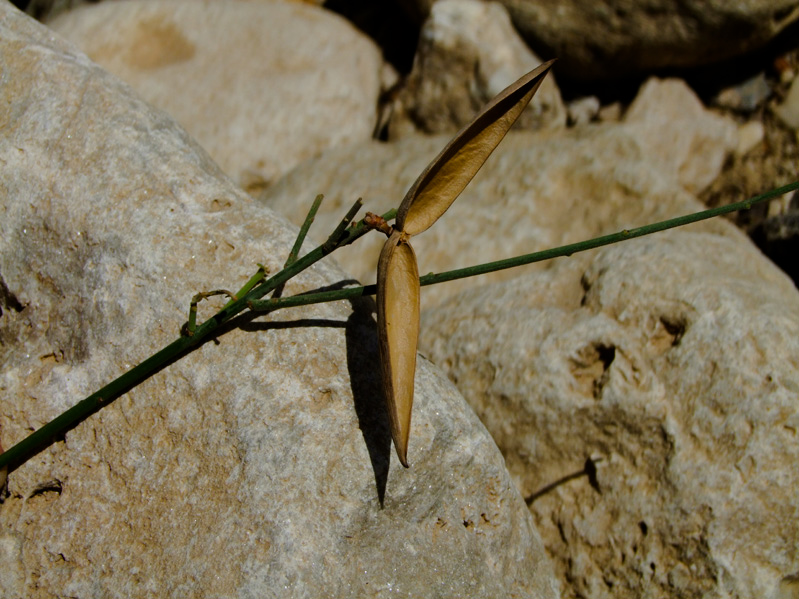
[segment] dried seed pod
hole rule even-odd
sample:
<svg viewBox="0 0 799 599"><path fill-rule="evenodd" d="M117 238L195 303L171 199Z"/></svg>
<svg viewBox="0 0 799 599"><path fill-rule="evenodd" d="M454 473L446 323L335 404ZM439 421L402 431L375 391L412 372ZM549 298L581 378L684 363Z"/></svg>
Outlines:
<svg viewBox="0 0 799 599"><path fill-rule="evenodd" d="M445 212L473 177L513 124L540 86L554 61L549 61L516 81L487 104L469 125L463 128L422 173L408 192L399 207L395 226L380 255L377 279L378 330L382 374L393 440L401 463L408 468L407 454L413 399L416 352L419 333L420 291L417 261L409 241L410 237L427 229Z"/></svg>
<svg viewBox="0 0 799 599"><path fill-rule="evenodd" d="M378 265L378 279L377 308L382 379L386 395L392 437L401 463L408 468L407 451L412 407L417 345L419 331L420 289L416 257L404 234L396 230L386 242L381 253Z"/></svg>
<svg viewBox="0 0 799 599"><path fill-rule="evenodd" d="M457 134L423 172L409 190L399 208L395 226L409 235L415 235L429 228L449 207L478 171L503 138L537 91L555 60L544 63L509 86L488 103L473 120Z"/></svg>

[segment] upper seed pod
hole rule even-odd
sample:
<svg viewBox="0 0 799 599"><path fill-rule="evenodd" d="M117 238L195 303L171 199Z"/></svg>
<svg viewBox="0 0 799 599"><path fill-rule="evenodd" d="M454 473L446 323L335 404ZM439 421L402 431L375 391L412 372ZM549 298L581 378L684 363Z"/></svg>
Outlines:
<svg viewBox="0 0 799 599"><path fill-rule="evenodd" d="M551 60L541 65L509 86L488 103L447 145L422 173L408 191L398 210L395 227L411 236L425 231L445 212L471 180L503 138L537 91L555 61Z"/></svg>

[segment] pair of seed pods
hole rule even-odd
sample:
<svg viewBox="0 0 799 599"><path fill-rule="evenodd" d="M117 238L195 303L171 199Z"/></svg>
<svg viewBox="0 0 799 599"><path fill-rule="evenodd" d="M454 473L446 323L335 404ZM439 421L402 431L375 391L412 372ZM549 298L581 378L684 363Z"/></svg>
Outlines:
<svg viewBox="0 0 799 599"><path fill-rule="evenodd" d="M377 315L382 377L393 440L400 462L408 468L407 455L412 409L420 308L420 285L416 256L410 244L410 237L426 230L440 218L475 175L536 93L554 61L548 61L524 76L501 92L482 109L475 118L456 135L422 173L406 194L398 210L394 227L387 232L389 236L380 254L377 273Z"/></svg>

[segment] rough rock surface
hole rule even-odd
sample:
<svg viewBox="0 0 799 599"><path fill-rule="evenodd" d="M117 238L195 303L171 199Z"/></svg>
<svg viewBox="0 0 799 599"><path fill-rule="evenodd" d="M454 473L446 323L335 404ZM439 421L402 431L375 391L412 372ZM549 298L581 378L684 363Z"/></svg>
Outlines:
<svg viewBox="0 0 799 599"><path fill-rule="evenodd" d="M799 558L799 495L799 364L799 293L787 277L763 257L733 226L722 222L651 236L557 263L549 272L525 275L499 285L467 291L423 315L421 346L427 355L446 370L492 432L531 508L568 591L563 597L622 598L727 597L795 597Z"/></svg>
<svg viewBox="0 0 799 599"><path fill-rule="evenodd" d="M649 143L647 150L651 155L653 162L664 175L675 178L683 188L693 193L698 193L711 184L720 172L724 162L730 151L737 149L737 131L732 121L706 109L683 80L650 78L642 87L625 115L625 122L629 125L636 125L638 136Z"/></svg>
<svg viewBox="0 0 799 599"><path fill-rule="evenodd" d="M329 148L370 138L376 121L376 106L380 88L381 55L374 43L337 15L317 7L295 2L215 2L132 0L79 7L49 22L51 28L75 43L96 62L132 85L145 100L173 115L227 173L253 193L301 161Z"/></svg>
<svg viewBox="0 0 799 599"><path fill-rule="evenodd" d="M684 190L699 191L717 175L725 158L737 146L736 125L707 111L684 83L672 80L653 80L644 85L625 121L558 131L529 133L511 131L449 211L430 229L413 240L421 274L458 268L544 249L691 211L696 204ZM311 198L319 192L327 195L316 221L320 231L329 230L358 196L365 198L367 209L381 213L399 204L409 186L449 138L440 136L430 138L410 137L393 144L372 143L327 153L296 168L261 196L267 204L297 223L302 223ZM365 282L373 282L381 238L376 236L367 243L340 252L335 256L349 271ZM424 288L422 306L431 306L455 292L476 285L473 279ZM508 271L482 277L479 282L503 280L516 274Z"/></svg>
<svg viewBox="0 0 799 599"><path fill-rule="evenodd" d="M500 4L475 0L445 0L435 4L421 31L413 68L399 97L396 115L392 118L390 138L400 137L393 132L410 129L402 126L403 116L427 133L455 132L468 123L483 105L522 75L537 67L543 61L531 52L514 29L507 12ZM550 73L516 125L515 129L556 129L566 125L566 111L554 78Z"/></svg>
<svg viewBox="0 0 799 599"><path fill-rule="evenodd" d="M558 597L558 589L538 534L492 440L452 385L429 363L420 359L409 471L399 467L391 447L377 377L375 333L370 302L321 305L248 321L172 364L79 425L9 475L8 495L0 506L0 596L5 598L86 597L303 597L439 596ZM0 182L0 253L2 314L0 318L0 435L6 448L175 337L193 292L245 280L259 260L275 271L284 260L297 230L234 187L195 142L169 117L132 94L129 88L5 2L0 4ZM290 283L287 294L334 283L347 276L325 260Z"/></svg>
<svg viewBox="0 0 799 599"><path fill-rule="evenodd" d="M652 0L646 2L631 2L627 0L572 0L553 2L543 2L539 0L499 0L508 10L515 25L533 47L541 53L562 57L558 69L572 78L599 80L667 67L695 66L737 56L749 50L763 45L799 18L799 3L795 0ZM434 0L401 0L417 14L429 14Z"/></svg>

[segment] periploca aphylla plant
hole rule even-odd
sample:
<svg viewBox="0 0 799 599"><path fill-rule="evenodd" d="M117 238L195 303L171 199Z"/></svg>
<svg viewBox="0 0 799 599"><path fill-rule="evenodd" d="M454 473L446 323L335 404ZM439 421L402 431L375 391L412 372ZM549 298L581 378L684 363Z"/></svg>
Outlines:
<svg viewBox="0 0 799 599"><path fill-rule="evenodd" d="M357 201L324 243L300 258L299 251L322 200L321 195L316 198L303 224L283 269L270 277L262 266L236 294L223 290L199 293L191 301L188 321L181 329L180 337L0 454L0 483L4 483L7 470L18 466L76 425L176 359L181 358L202 343L219 335L221 327L246 310L269 312L294 306L349 299L378 293L379 328L381 361L392 435L401 462L406 465L412 403L416 348L418 336L419 287L479 275L572 254L662 231L752 207L798 189L798 181L740 202L666 220L576 243L484 264L419 277L410 239L428 228L442 215L479 169L536 91L551 66L551 61L524 76L489 103L442 151L415 182L397 210L390 210L379 217L369 214L362 221L353 221L362 205ZM389 235L378 264L378 285L360 286L281 297L280 292L287 281L337 249L354 242L374 228ZM227 294L232 298L221 310L200 324L196 322L197 303L201 300L216 294ZM397 216L393 229L387 223ZM271 292L272 298L261 299Z"/></svg>

